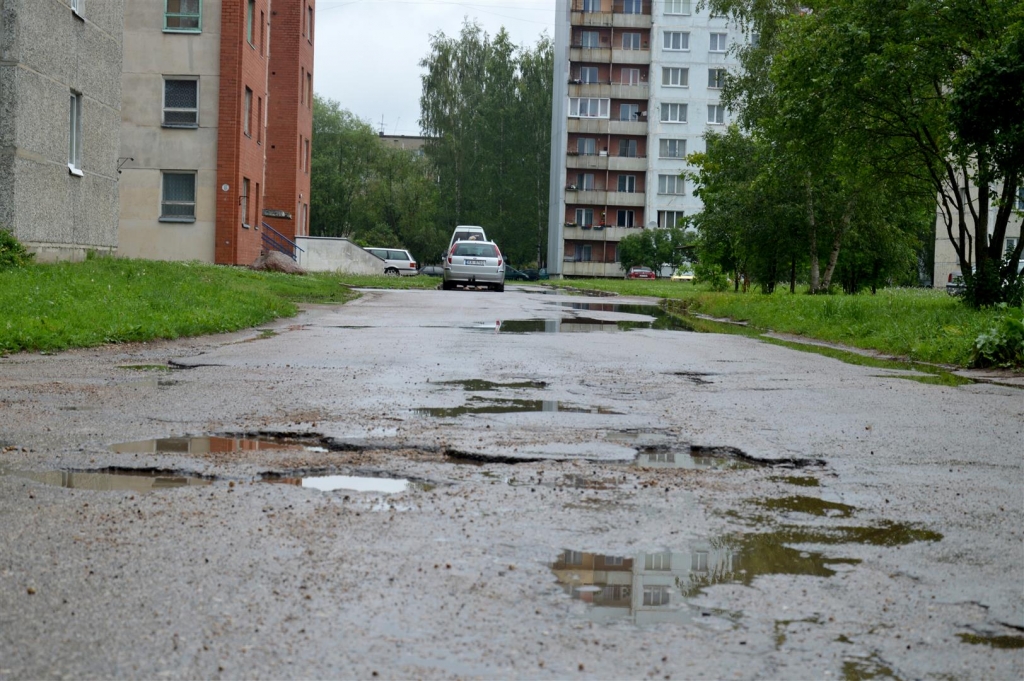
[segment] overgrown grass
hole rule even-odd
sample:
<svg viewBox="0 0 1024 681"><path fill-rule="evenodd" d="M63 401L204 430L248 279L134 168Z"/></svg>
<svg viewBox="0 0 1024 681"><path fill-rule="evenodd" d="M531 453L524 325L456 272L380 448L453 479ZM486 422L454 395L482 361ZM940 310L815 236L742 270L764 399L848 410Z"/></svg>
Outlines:
<svg viewBox="0 0 1024 681"><path fill-rule="evenodd" d="M180 263L95 257L82 263L36 264L0 272L0 354L28 350L52 351L110 343L133 342L233 331L296 314L298 302L342 303L356 296L333 275L298 276L196 263Z"/></svg>
<svg viewBox="0 0 1024 681"><path fill-rule="evenodd" d="M651 282L616 280L570 280L551 283L562 286L615 292L626 295L644 295L676 300L688 311L748 322L759 329L800 335L921 361L966 366L970 364L975 338L992 327L999 313L993 309L974 310L939 290L921 289L883 289L876 294L813 296L780 290L770 296L757 293L712 292L699 285L661 280Z"/></svg>

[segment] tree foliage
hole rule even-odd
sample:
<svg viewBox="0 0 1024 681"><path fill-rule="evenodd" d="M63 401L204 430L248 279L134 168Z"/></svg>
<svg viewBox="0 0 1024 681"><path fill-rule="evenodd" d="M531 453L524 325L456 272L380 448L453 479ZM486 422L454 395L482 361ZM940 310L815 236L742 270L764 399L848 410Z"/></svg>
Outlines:
<svg viewBox="0 0 1024 681"><path fill-rule="evenodd" d="M419 63L424 68L420 126L430 140L425 150L436 171L439 184L438 219L450 228L457 224L481 224L513 263L538 262L546 244L553 58L551 41L543 35L533 48L514 46L504 28L492 39L476 24L467 20L456 38L440 32L431 36L431 53Z"/></svg>
<svg viewBox="0 0 1024 681"><path fill-rule="evenodd" d="M673 270L689 260L693 244L693 234L680 227L669 227L661 229L644 229L623 238L619 243L619 258L622 268L627 271L634 266L645 266L657 273L663 264L671 266Z"/></svg>

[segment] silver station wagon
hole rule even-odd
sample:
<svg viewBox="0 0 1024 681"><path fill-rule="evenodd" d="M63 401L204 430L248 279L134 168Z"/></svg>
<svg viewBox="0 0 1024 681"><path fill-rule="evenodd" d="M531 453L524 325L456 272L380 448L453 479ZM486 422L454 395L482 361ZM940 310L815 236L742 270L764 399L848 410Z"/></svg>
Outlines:
<svg viewBox="0 0 1024 681"><path fill-rule="evenodd" d="M486 286L495 291L502 292L504 288L505 269L502 254L495 243L483 241L457 241L452 247L443 264L444 268L442 288L447 291L459 286Z"/></svg>

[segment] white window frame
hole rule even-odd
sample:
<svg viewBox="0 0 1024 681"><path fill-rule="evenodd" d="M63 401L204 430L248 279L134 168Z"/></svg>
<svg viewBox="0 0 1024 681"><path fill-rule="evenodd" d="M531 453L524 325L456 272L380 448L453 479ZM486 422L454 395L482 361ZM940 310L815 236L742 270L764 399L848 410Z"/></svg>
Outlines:
<svg viewBox="0 0 1024 681"><path fill-rule="evenodd" d="M641 73L639 68L622 68L620 71L620 85L639 85L640 83Z"/></svg>
<svg viewBox="0 0 1024 681"><path fill-rule="evenodd" d="M708 89L723 89L727 70L723 68L708 68Z"/></svg>
<svg viewBox="0 0 1024 681"><path fill-rule="evenodd" d="M569 118L599 118L608 119L610 114L610 98L569 97ZM590 114L594 102L597 102L597 114ZM587 113L581 114L581 103L586 102L586 109Z"/></svg>
<svg viewBox="0 0 1024 681"><path fill-rule="evenodd" d="M669 15L691 15L691 0L664 0L664 14Z"/></svg>
<svg viewBox="0 0 1024 681"><path fill-rule="evenodd" d="M594 191L595 187L595 173L577 173L577 179L576 188L580 191Z"/></svg>
<svg viewBox="0 0 1024 681"><path fill-rule="evenodd" d="M624 32L622 34L621 49L625 51L637 51L642 50L642 35L638 32Z"/></svg>
<svg viewBox="0 0 1024 681"><path fill-rule="evenodd" d="M659 552L657 553L649 553L645 555L645 569L651 571L671 571L671 552Z"/></svg>
<svg viewBox="0 0 1024 681"><path fill-rule="evenodd" d="M584 84L597 84L599 81L599 68L596 66L580 66L580 81Z"/></svg>
<svg viewBox="0 0 1024 681"><path fill-rule="evenodd" d="M658 223L660 228L673 227L678 226L678 223L681 218L686 217L684 211L678 210L667 210L663 211L659 211L658 218ZM670 215L672 219L670 221Z"/></svg>
<svg viewBox="0 0 1024 681"><path fill-rule="evenodd" d="M162 127L175 128L195 129L199 127L199 77L195 76L163 76L164 85L162 96L161 121ZM169 81L178 82L178 81L185 82L190 81L195 83L196 95L196 105L194 109L190 108L168 108L166 102L167 84ZM192 123L167 123L166 116L168 112L190 112L194 111L196 120Z"/></svg>
<svg viewBox="0 0 1024 681"><path fill-rule="evenodd" d="M594 225L594 210L591 208L575 208L575 223L579 225ZM580 562L575 564L581 564Z"/></svg>
<svg viewBox="0 0 1024 681"><path fill-rule="evenodd" d="M597 155L596 144L596 138L589 138L581 137L577 139L577 155L584 156L592 156Z"/></svg>
<svg viewBox="0 0 1024 681"><path fill-rule="evenodd" d="M639 146L636 139L619 139L618 157L623 158L638 158ZM623 154L624 146L627 153Z"/></svg>
<svg viewBox="0 0 1024 681"><path fill-rule="evenodd" d="M660 121L664 123L687 123L688 107L686 103L663 102L660 107Z"/></svg>
<svg viewBox="0 0 1024 681"><path fill-rule="evenodd" d="M240 201L242 209L241 213L241 222L244 227L250 227L249 221L249 203L251 188L251 183L249 178L243 177L242 184L242 191L240 195Z"/></svg>
<svg viewBox="0 0 1024 681"><path fill-rule="evenodd" d="M633 15L637 15L642 13L642 8L643 4L642 0L622 0L621 10L616 10L617 12L621 11L622 14Z"/></svg>
<svg viewBox="0 0 1024 681"><path fill-rule="evenodd" d="M669 31L663 31L663 51L689 51L689 40L690 36L689 32L683 31ZM678 47L672 45L678 42Z"/></svg>
<svg viewBox="0 0 1024 681"><path fill-rule="evenodd" d="M725 125L725 105L719 104L707 104L708 114L707 125Z"/></svg>
<svg viewBox="0 0 1024 681"><path fill-rule="evenodd" d="M709 571L709 551L695 551L691 557L691 571L705 573Z"/></svg>
<svg viewBox="0 0 1024 681"><path fill-rule="evenodd" d="M598 49L600 46L600 32L596 31L582 30L580 37L580 47L588 49ZM593 37L593 40L588 39Z"/></svg>
<svg viewBox="0 0 1024 681"><path fill-rule="evenodd" d="M616 218L616 227L625 227L630 228L635 226L635 211L628 209L617 209Z"/></svg>
<svg viewBox="0 0 1024 681"><path fill-rule="evenodd" d="M709 52L716 53L724 53L727 49L727 43L728 33L712 32L709 37Z"/></svg>
<svg viewBox="0 0 1024 681"><path fill-rule="evenodd" d="M669 87L688 88L688 81L689 69L685 67L662 67L662 86Z"/></svg>
<svg viewBox="0 0 1024 681"><path fill-rule="evenodd" d="M609 556L605 555L604 558L604 564L607 566L623 566L623 556Z"/></svg>
<svg viewBox="0 0 1024 681"><path fill-rule="evenodd" d="M161 190L160 199L160 215L158 219L161 222L186 222L190 223L196 221L197 176L197 171L179 170L161 170L160 186ZM167 175L174 175L191 176L193 185L193 201L189 202L185 201L171 201L166 198L164 178ZM191 206L192 210L191 215L169 215L164 213L164 207L169 204Z"/></svg>
<svg viewBox="0 0 1024 681"><path fill-rule="evenodd" d="M1018 188L1016 200L1016 206L1018 210L1024 210L1024 185L1023 187Z"/></svg>
<svg viewBox="0 0 1024 681"><path fill-rule="evenodd" d="M628 121L633 122L638 121L640 117L639 104L637 103L623 102L625 103L620 103L618 121Z"/></svg>
<svg viewBox="0 0 1024 681"><path fill-rule="evenodd" d="M685 195L685 180L677 174L659 174L659 178L658 193L664 195L674 195L681 196Z"/></svg>
<svg viewBox="0 0 1024 681"><path fill-rule="evenodd" d="M80 177L85 176L82 167L82 131L83 95L71 89L69 100L68 169L71 174Z"/></svg>
<svg viewBox="0 0 1024 681"><path fill-rule="evenodd" d="M636 193L637 189L637 177L634 175L624 174L618 176L616 184L618 193Z"/></svg>
<svg viewBox="0 0 1024 681"><path fill-rule="evenodd" d="M681 138L663 138L659 140L659 158L676 158L681 159L686 157L686 140ZM671 154L671 147L673 146L681 147L681 152L677 155Z"/></svg>
<svg viewBox="0 0 1024 681"><path fill-rule="evenodd" d="M653 585L653 586L643 586L643 606L654 607L668 605L670 602L669 586Z"/></svg>

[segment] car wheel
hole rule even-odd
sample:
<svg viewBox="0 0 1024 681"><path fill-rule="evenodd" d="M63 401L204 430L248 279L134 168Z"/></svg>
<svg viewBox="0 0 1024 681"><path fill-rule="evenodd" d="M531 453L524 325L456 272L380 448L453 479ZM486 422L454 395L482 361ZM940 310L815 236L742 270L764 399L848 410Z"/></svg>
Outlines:
<svg viewBox="0 0 1024 681"><path fill-rule="evenodd" d="M385 277L386 276L399 276L399 271L395 268L387 268L384 272Z"/></svg>
<svg viewBox="0 0 1024 681"><path fill-rule="evenodd" d="M443 290L447 291L452 289L453 288L450 282L446 280L445 280L443 281L442 282L442 290Z"/></svg>
<svg viewBox="0 0 1024 681"><path fill-rule="evenodd" d="M499 293L504 292L504 283L500 283L502 284L496 284L494 287L494 291Z"/></svg>

